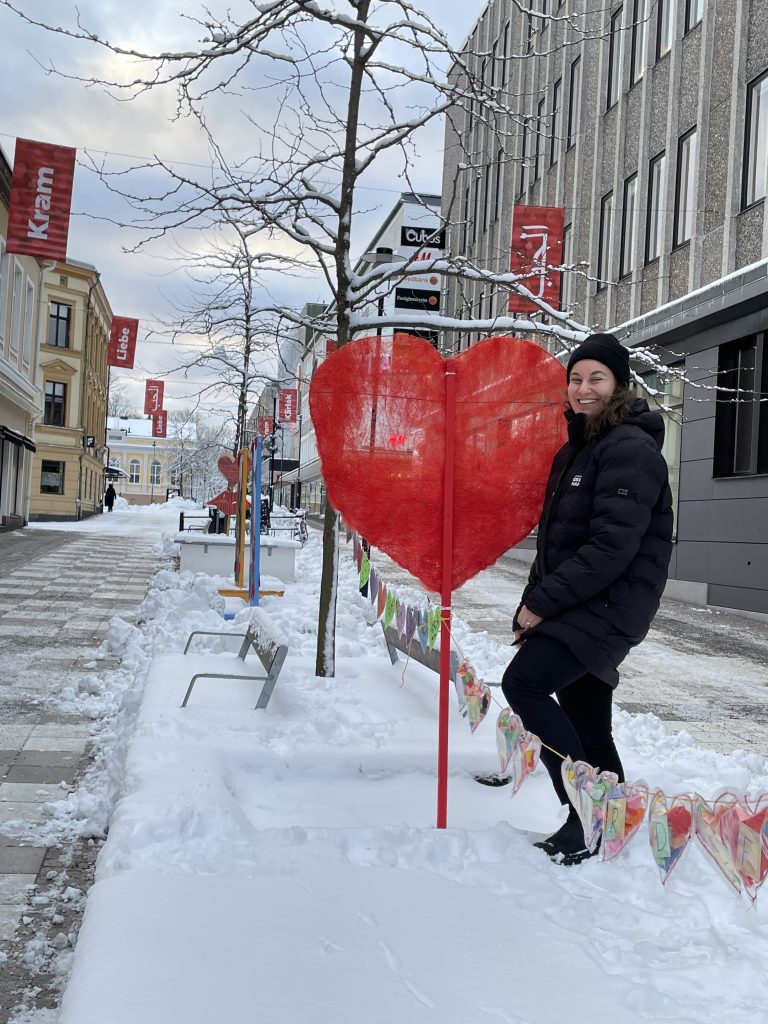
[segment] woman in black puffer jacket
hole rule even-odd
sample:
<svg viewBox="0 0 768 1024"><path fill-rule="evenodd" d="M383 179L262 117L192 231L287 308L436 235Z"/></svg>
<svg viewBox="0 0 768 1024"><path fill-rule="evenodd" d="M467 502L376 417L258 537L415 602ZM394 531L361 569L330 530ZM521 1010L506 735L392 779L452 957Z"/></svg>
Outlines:
<svg viewBox="0 0 768 1024"><path fill-rule="evenodd" d="M650 412L646 402L631 396L628 351L610 334L595 334L573 351L568 363L568 441L554 458L539 526L536 559L513 622L518 653L506 671L502 685L507 700L527 728L560 753L624 777L611 729L612 692L619 680L617 668L632 647L644 640L656 611L668 576L673 520L667 466L661 452L664 430L661 414ZM565 824L552 836L537 844L559 863L575 864L589 856L576 812L571 808ZM562 805L569 804L561 779L561 759L544 747L541 756Z"/></svg>

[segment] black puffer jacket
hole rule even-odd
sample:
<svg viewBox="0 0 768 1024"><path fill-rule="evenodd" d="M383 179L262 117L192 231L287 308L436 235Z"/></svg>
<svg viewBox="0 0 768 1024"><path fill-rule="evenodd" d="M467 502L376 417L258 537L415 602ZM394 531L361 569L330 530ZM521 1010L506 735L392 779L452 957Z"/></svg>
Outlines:
<svg viewBox="0 0 768 1024"><path fill-rule="evenodd" d="M582 436L586 415L567 412L569 440L554 458L539 526L537 554L521 603L545 620L527 633L547 635L567 645L587 670L614 687L618 681L617 666L647 634L667 579L673 522L667 465L660 451L665 431L661 415L649 411L646 401L636 399L625 421L588 442Z"/></svg>

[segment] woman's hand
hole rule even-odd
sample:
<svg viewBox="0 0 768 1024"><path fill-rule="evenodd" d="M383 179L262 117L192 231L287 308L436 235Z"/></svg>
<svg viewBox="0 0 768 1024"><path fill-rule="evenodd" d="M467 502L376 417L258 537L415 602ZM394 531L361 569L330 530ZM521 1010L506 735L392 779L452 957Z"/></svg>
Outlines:
<svg viewBox="0 0 768 1024"><path fill-rule="evenodd" d="M514 631L515 644L523 639L527 631L543 621L542 617L539 616L527 609L526 605L522 605L516 617L521 628Z"/></svg>

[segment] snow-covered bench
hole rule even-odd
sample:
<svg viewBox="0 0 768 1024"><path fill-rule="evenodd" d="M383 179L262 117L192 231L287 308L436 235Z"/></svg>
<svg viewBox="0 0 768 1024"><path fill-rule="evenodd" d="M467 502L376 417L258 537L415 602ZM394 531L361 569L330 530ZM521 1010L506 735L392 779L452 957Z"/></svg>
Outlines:
<svg viewBox="0 0 768 1024"><path fill-rule="evenodd" d="M203 672L195 674L192 678L180 707L186 707L193 688L198 679L209 679L213 678L258 680L264 683L255 709L265 709L268 704L288 652L287 640L279 629L261 609L255 607L250 610L249 622L245 633L236 633L221 631L196 630L190 634L184 651L186 655L195 636L201 635L242 638L242 642L236 657L244 663L250 649L256 654L267 675L245 676L238 673L216 672Z"/></svg>
<svg viewBox="0 0 768 1024"><path fill-rule="evenodd" d="M391 662L394 666L398 660L398 651L402 652L418 663L430 669L439 675L440 671L440 650L436 648L426 651L422 647L418 637L414 635L411 644L407 645L405 637L399 634L395 628L391 626L385 628L382 622L382 628ZM450 656L450 680L455 680L458 668L459 660L457 652L451 649Z"/></svg>

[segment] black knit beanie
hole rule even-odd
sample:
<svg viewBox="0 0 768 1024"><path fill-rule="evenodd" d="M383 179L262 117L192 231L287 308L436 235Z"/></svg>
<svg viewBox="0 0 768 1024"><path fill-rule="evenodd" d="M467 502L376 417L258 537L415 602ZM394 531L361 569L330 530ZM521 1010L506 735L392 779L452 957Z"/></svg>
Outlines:
<svg viewBox="0 0 768 1024"><path fill-rule="evenodd" d="M627 386L630 378L628 349L621 345L615 336L605 333L592 334L571 353L567 366L567 377L569 381L573 365L582 360L589 359L597 361L608 367L613 373L618 383Z"/></svg>

